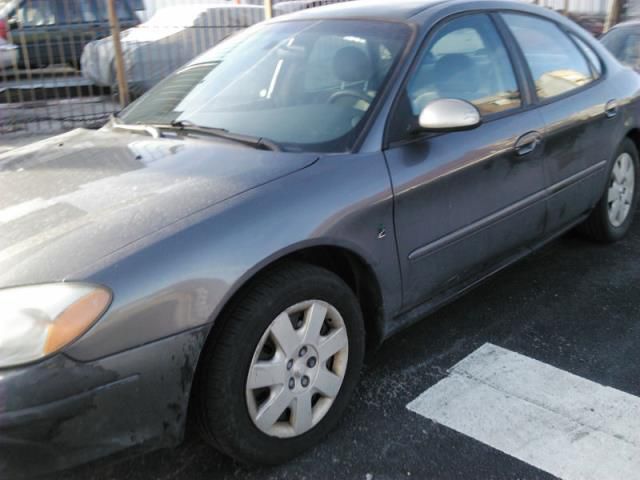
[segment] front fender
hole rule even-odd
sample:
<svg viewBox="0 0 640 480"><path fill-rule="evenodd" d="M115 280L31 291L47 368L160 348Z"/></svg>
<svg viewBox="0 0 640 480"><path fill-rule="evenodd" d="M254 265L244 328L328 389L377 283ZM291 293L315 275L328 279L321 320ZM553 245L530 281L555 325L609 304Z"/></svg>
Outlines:
<svg viewBox="0 0 640 480"><path fill-rule="evenodd" d="M380 286L386 318L396 312L401 303L401 283L393 224L392 192L383 155L377 154L326 156L310 167L228 200L171 227L154 238L145 239L93 267L93 271L77 274L84 280L109 286L114 294L113 304L103 319L74 344L67 348L66 353L76 359L89 361L213 322L231 297L251 278L268 265L300 249L315 246L337 246L353 252L368 264L377 277ZM379 238L379 229L386 229L387 235Z"/></svg>

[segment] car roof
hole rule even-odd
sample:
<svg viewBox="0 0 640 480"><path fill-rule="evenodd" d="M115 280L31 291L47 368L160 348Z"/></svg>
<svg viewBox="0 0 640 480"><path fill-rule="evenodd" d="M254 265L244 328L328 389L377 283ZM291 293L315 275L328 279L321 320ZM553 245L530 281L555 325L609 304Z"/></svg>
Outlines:
<svg viewBox="0 0 640 480"><path fill-rule="evenodd" d="M275 18L298 19L365 18L407 21L427 11L442 6L452 6L471 9L495 8L515 10L535 13L542 16L551 17L559 20L561 16L550 10L539 6L516 0L354 0L306 9Z"/></svg>
<svg viewBox="0 0 640 480"><path fill-rule="evenodd" d="M391 0L393 5L390 5L390 0L356 0L345 2L332 4L303 10L287 15L288 18L331 18L350 17L381 18L385 19L406 20L416 15L433 6L447 2L448 0Z"/></svg>

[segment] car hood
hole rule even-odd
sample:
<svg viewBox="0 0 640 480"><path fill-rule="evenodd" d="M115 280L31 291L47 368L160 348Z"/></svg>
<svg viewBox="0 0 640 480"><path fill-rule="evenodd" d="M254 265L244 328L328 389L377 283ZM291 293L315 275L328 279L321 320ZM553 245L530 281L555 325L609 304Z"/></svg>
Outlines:
<svg viewBox="0 0 640 480"><path fill-rule="evenodd" d="M155 139L143 134L103 129L99 131L78 130L0 155L0 286L61 280L74 272L85 269L98 260L185 217L239 194L308 166L316 160L316 155L265 151L217 139L176 136Z"/></svg>

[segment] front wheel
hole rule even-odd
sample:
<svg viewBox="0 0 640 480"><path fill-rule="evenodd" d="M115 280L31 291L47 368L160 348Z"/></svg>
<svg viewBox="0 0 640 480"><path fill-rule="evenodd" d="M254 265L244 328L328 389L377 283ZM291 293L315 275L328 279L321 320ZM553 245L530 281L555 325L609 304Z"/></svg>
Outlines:
<svg viewBox="0 0 640 480"><path fill-rule="evenodd" d="M593 239L605 243L611 243L619 240L625 236L629 230L637 207L637 187L639 179L640 167L637 148L633 142L627 138L622 143L616 153L615 159L608 173L608 181L606 190L596 206L590 216L580 228L583 232Z"/></svg>
<svg viewBox="0 0 640 480"><path fill-rule="evenodd" d="M357 382L364 355L364 331L362 315L355 295L344 281L329 271L312 265L293 263L268 273L258 280L221 320L224 324L215 341L207 351L200 369L199 416L204 438L224 452L243 462L269 464L284 462L316 444L334 427L345 408Z"/></svg>

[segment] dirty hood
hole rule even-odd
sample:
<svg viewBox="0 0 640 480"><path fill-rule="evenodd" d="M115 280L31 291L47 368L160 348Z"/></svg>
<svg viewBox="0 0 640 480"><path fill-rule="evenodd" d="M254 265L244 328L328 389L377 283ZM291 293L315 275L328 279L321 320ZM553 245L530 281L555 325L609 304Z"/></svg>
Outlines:
<svg viewBox="0 0 640 480"><path fill-rule="evenodd" d="M264 151L212 138L187 138L179 136L155 139L146 135L105 129L98 131L78 130L0 155L0 287L29 283L63 280L66 276L85 268L102 258L189 215L312 164L317 157L312 154L299 154Z"/></svg>

